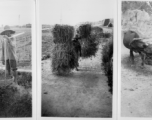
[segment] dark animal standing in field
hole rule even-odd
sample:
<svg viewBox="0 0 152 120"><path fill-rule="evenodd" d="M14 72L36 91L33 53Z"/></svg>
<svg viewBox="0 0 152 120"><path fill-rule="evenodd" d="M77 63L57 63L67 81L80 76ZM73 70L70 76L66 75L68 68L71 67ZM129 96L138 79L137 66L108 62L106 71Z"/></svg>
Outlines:
<svg viewBox="0 0 152 120"><path fill-rule="evenodd" d="M136 32L132 31L128 31L124 33L123 43L126 48L130 49L130 56L133 64L134 62L134 56L133 52L139 53L142 59L142 66L144 66L145 59L146 55L144 50L145 50L147 46L146 43L145 44L142 40L141 42L142 39L140 39L138 34Z"/></svg>
<svg viewBox="0 0 152 120"><path fill-rule="evenodd" d="M146 43L142 42L141 39L133 39L133 40L130 44L130 49L135 52L138 52L140 54L142 61L142 66L144 66L146 55L144 51L145 50L147 46ZM132 55L134 57L133 52ZM132 59L134 60L134 58Z"/></svg>

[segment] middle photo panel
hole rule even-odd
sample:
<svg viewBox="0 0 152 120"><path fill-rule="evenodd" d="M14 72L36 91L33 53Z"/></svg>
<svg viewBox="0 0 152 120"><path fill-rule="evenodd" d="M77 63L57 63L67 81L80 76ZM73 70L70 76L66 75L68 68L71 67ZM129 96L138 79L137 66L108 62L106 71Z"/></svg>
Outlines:
<svg viewBox="0 0 152 120"><path fill-rule="evenodd" d="M42 33L41 40L41 48L42 52L41 59L41 111L41 117L93 117L108 118L112 118L113 109L112 105L113 101L113 52L114 10L114 0L40 0L40 21Z"/></svg>

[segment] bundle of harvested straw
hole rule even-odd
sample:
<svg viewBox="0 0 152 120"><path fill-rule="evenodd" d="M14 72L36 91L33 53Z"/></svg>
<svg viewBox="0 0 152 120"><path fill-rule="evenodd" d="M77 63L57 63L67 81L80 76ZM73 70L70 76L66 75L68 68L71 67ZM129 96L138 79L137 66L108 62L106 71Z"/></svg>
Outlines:
<svg viewBox="0 0 152 120"><path fill-rule="evenodd" d="M56 24L52 31L54 39L53 42L56 43L65 43L71 41L74 35L74 27L73 26L65 25L60 25Z"/></svg>
<svg viewBox="0 0 152 120"><path fill-rule="evenodd" d="M98 49L98 44L99 44L96 38L96 36L92 35L89 37L81 40L81 47L82 53L81 57L83 58L87 58L90 57L95 56L96 53Z"/></svg>
<svg viewBox="0 0 152 120"><path fill-rule="evenodd" d="M59 25L57 23L52 31L54 37L54 41L55 45L52 52L53 53L52 58L52 72L56 73L62 75L60 74L65 74L70 72L70 70L75 68L77 64L77 62L75 58L75 53L76 55L74 47L72 43L72 39L74 35L74 28L73 26L65 25Z"/></svg>
<svg viewBox="0 0 152 120"><path fill-rule="evenodd" d="M58 72L60 74L62 72L67 72L67 71L69 72L70 70L75 68L76 66L76 62L77 64L75 57L75 53L74 48L72 44L72 43L68 43L63 44L55 44L53 51L52 62L52 71L54 72Z"/></svg>
<svg viewBox="0 0 152 120"><path fill-rule="evenodd" d="M78 29L78 33L79 35L82 39L80 40L81 46L82 57L81 55L82 58L87 58L92 56L96 56L95 55L98 49L98 44L96 35L91 34L92 28L91 24L89 23L85 23L81 25L80 25Z"/></svg>
<svg viewBox="0 0 152 120"><path fill-rule="evenodd" d="M78 29L79 34L82 38L86 38L90 36L91 34L91 29L92 31L91 24L87 23L84 24L80 25Z"/></svg>

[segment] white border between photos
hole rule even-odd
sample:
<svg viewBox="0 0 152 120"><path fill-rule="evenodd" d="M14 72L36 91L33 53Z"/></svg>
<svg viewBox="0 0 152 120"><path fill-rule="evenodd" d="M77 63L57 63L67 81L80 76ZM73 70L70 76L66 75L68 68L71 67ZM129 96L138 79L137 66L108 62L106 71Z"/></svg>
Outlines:
<svg viewBox="0 0 152 120"><path fill-rule="evenodd" d="M36 22L37 26L36 24L37 28L37 119L39 120L41 116L41 55L42 57L41 52L42 54L41 47L41 34L42 36L41 32L40 17L39 18L40 14L39 5L39 0L36 0Z"/></svg>
<svg viewBox="0 0 152 120"><path fill-rule="evenodd" d="M41 67L42 49L42 35L41 30L42 32L42 26L40 16L40 1L42 0L35 0L37 1L36 10L37 28L37 38L38 36L37 43L37 102L37 120L48 120L53 119L58 120L75 119L84 120L88 119L93 120L91 119L106 120L116 120L117 118L117 92L118 94L117 87L117 57L118 59L117 54L117 0L112 0L114 5L114 34L113 32L114 38L114 58L113 56L114 60L113 62L114 67L113 74L114 75L113 80L113 94L112 111L112 118L83 118L75 117L77 118L63 117L41 117L41 88L42 81L41 72Z"/></svg>
<svg viewBox="0 0 152 120"><path fill-rule="evenodd" d="M32 84L33 88L32 91L33 89L32 93L33 99L32 103L33 107L32 111L33 109L32 114L32 119L36 119L37 115L37 93L36 95L37 91L37 83L36 85L37 81L37 71L36 67L37 69L36 65L37 66L36 62L37 64L37 59L36 59L37 57L37 53L36 55L37 51L37 48L36 50L37 46L36 44L37 42L37 37L36 32L37 34L36 29L36 2L37 1L33 0L33 5L34 3L33 8L33 13L34 11L33 18L33 24L32 33L33 31L32 36L33 36L32 39L33 37L32 42L32 71L33 75L32 73L33 76L32 81L33 79Z"/></svg>
<svg viewBox="0 0 152 120"><path fill-rule="evenodd" d="M35 25L36 27L35 20L36 22L35 17L35 11L36 13L35 8L36 5L35 0L5 0L0 0L0 2L4 2L5 1L5 2L10 1L27 1L27 2L29 1L30 4L32 4L32 9L31 13L32 11L32 17L31 15L32 19L32 22L31 20L32 28L31 33L32 37L31 35L32 43L32 52L31 50L32 54L32 117L29 117L25 118L27 117L21 118L17 117L15 118L11 117L13 118L0 118L0 120L36 120L36 31L35 27L36 29ZM5 15L5 12L4 13Z"/></svg>
<svg viewBox="0 0 152 120"><path fill-rule="evenodd" d="M124 1L152 1L152 0L118 0L118 115L117 113L118 117L118 120L129 120L127 119L132 120L148 120L152 119L152 116L151 118L149 117L145 118L147 117L121 117L121 2Z"/></svg>

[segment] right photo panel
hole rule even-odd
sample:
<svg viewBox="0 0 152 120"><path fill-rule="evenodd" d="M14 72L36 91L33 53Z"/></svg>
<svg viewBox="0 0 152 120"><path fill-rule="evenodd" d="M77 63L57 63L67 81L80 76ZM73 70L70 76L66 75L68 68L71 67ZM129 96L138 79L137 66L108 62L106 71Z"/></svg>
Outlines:
<svg viewBox="0 0 152 120"><path fill-rule="evenodd" d="M152 117L152 1L121 1L121 107L120 111L121 117L138 117L143 118L148 117Z"/></svg>

